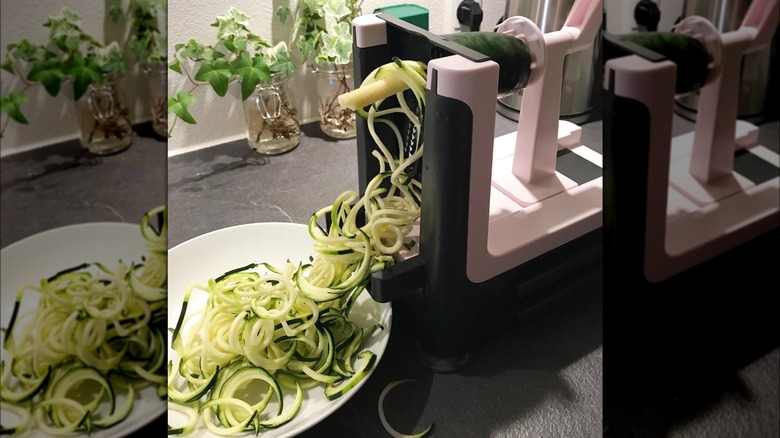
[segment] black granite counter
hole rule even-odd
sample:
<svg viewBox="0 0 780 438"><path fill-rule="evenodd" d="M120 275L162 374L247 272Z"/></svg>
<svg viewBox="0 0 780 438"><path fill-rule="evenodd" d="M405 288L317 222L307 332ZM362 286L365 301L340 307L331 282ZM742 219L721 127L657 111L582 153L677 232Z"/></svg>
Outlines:
<svg viewBox="0 0 780 438"><path fill-rule="evenodd" d="M167 145L165 140L156 136L147 123L136 127L135 137L128 148L117 154L99 157L85 154L77 139L6 156L0 162L0 196L2 196L0 246L4 247L24 238L52 228L86 222L124 222L138 224L147 211L166 202Z"/></svg>

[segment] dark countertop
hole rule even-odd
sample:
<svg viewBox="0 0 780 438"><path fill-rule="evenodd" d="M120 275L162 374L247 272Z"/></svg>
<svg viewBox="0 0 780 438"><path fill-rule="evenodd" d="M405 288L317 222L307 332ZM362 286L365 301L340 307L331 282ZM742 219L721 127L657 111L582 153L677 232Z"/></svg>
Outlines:
<svg viewBox="0 0 780 438"><path fill-rule="evenodd" d="M776 329L776 298L772 284L776 282L778 228L687 271L662 287L644 290L639 282L630 283L631 274L606 278L603 397L605 436L611 438L702 437L734 437L767 438L780 436L780 338ZM773 119L759 124L759 144L776 153L780 153L780 122ZM676 136L693 131L693 122L675 116L672 133ZM644 291L649 291L652 296L640 297ZM612 328L619 325L625 329L617 332ZM619 299L620 294L634 298Z"/></svg>
<svg viewBox="0 0 780 438"><path fill-rule="evenodd" d="M6 156L0 162L0 196L2 196L0 246L5 247L26 237L57 227L86 222L121 222L138 223L147 211L166 202L166 168L167 151L165 139L158 138L146 123L135 127L135 138L127 149L117 154L99 157L84 154L77 139Z"/></svg>
<svg viewBox="0 0 780 438"><path fill-rule="evenodd" d="M1 205L0 210L0 246L4 248L13 243L47 230L69 225L88 222L124 222L138 224L147 211L166 202L166 168L167 150L165 141L154 134L149 123L135 126L135 136L129 148L114 155L99 157L85 156L77 139L6 156L0 160L1 179L0 188ZM167 425L166 416L162 415L139 431L158 437Z"/></svg>

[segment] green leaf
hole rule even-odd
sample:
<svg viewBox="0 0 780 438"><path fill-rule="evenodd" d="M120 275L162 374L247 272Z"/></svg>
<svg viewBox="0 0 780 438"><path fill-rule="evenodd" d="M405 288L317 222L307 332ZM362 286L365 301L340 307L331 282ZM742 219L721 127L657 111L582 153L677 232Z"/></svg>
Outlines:
<svg viewBox="0 0 780 438"><path fill-rule="evenodd" d="M222 42L222 43L227 50L231 52L236 54L240 54L241 51L235 47L233 43L234 39L234 37L230 36L232 37L225 38Z"/></svg>
<svg viewBox="0 0 780 438"><path fill-rule="evenodd" d="M71 24L77 27L80 23L80 16L68 8L64 7L61 12L61 16L65 19L64 20Z"/></svg>
<svg viewBox="0 0 780 438"><path fill-rule="evenodd" d="M175 46L177 51L182 58L189 59L197 61L201 59L202 54L204 47L199 43L193 39L191 39L185 44L178 44Z"/></svg>
<svg viewBox="0 0 780 438"><path fill-rule="evenodd" d="M245 14L236 8L235 7L231 7L228 12L229 17L234 21L239 24L243 25L247 25L249 21L249 17Z"/></svg>
<svg viewBox="0 0 780 438"><path fill-rule="evenodd" d="M188 110L188 106L196 101L196 98L188 92L184 91L179 91L175 97L169 97L168 102L168 112L173 113L183 121L190 124L196 124L196 122Z"/></svg>
<svg viewBox="0 0 780 438"><path fill-rule="evenodd" d="M289 7L285 6L280 6L277 10L276 16L277 15L278 16L281 23L284 24L289 16L291 15L291 11Z"/></svg>
<svg viewBox="0 0 780 438"><path fill-rule="evenodd" d="M246 49L247 45L247 38L242 36L237 36L239 37L234 38L232 42L233 46L238 50L242 50Z"/></svg>
<svg viewBox="0 0 780 438"><path fill-rule="evenodd" d="M241 77L242 100L246 100L254 91L257 85L261 82L267 82L271 80L270 70L266 64L264 57L260 55L250 58L248 54L244 53L234 66L233 72Z"/></svg>
<svg viewBox="0 0 780 438"><path fill-rule="evenodd" d="M323 6L323 11L325 16L332 17L337 21L341 20L343 18L351 13L350 9L348 8L343 0L326 0Z"/></svg>
<svg viewBox="0 0 780 438"><path fill-rule="evenodd" d="M219 51L207 46L203 50L201 54L202 59L209 61L216 60L216 59L225 58L225 54Z"/></svg>
<svg viewBox="0 0 780 438"><path fill-rule="evenodd" d="M152 33L146 33L139 35L134 35L129 39L128 44L134 55L136 59L140 59L148 50L151 44L152 38Z"/></svg>
<svg viewBox="0 0 780 438"><path fill-rule="evenodd" d="M13 63L10 59L6 59L0 66L0 68L7 71L12 74L16 74L15 69L14 71Z"/></svg>
<svg viewBox="0 0 780 438"><path fill-rule="evenodd" d="M110 44L95 51L95 58L100 68L101 72L121 76L125 74L126 68L118 43L113 40Z"/></svg>
<svg viewBox="0 0 780 438"><path fill-rule="evenodd" d="M174 71L180 74L183 74L181 69L181 65L179 59L175 59L172 63L169 64L169 68Z"/></svg>
<svg viewBox="0 0 780 438"><path fill-rule="evenodd" d="M64 73L60 64L56 59L51 59L44 61L34 62L28 75L27 79L34 82L38 82L42 84L47 92L52 96L57 96L59 92L64 74Z"/></svg>
<svg viewBox="0 0 780 438"><path fill-rule="evenodd" d="M50 27L50 39L57 39L69 36L75 31L79 31L80 20L80 16L67 8L63 8L60 14L50 17L46 23L44 23L44 27Z"/></svg>
<svg viewBox="0 0 780 438"><path fill-rule="evenodd" d="M195 80L208 82L217 94L221 97L225 95L227 91L230 79L233 75L231 67L225 59L218 59L211 62L203 62L195 76Z"/></svg>
<svg viewBox="0 0 780 438"><path fill-rule="evenodd" d="M27 39L23 39L17 44L12 44L8 46L9 53L13 58L30 61L36 58L36 53L44 49L31 43Z"/></svg>
<svg viewBox="0 0 780 438"><path fill-rule="evenodd" d="M65 41L65 47L67 52L72 52L78 49L79 47L80 40L78 37L72 36L74 37L68 37Z"/></svg>
<svg viewBox="0 0 780 438"><path fill-rule="evenodd" d="M114 24L118 23L124 12L123 11L120 3L116 3L110 7L108 13L111 20Z"/></svg>
<svg viewBox="0 0 780 438"><path fill-rule="evenodd" d="M352 45L351 28L349 24L344 22L334 24L329 33L322 35L321 39L322 45L318 59L340 64L344 64L350 61L352 53Z"/></svg>
<svg viewBox="0 0 780 438"><path fill-rule="evenodd" d="M167 63L168 56L167 47L167 35L163 35L158 32L153 35L151 47L151 51L149 55L149 62L152 63L161 63L159 62Z"/></svg>
<svg viewBox="0 0 780 438"><path fill-rule="evenodd" d="M218 28L217 36L217 40L221 40L226 39L232 36L238 36L241 31L245 29L250 18L236 8L231 6L226 14L217 16L216 21L210 25Z"/></svg>
<svg viewBox="0 0 780 438"><path fill-rule="evenodd" d="M28 124L28 121L19 108L28 101L28 97L22 93L17 91L12 91L8 97L0 98L0 112L6 113L14 120L22 124Z"/></svg>
<svg viewBox="0 0 780 438"><path fill-rule="evenodd" d="M73 77L74 81L74 100L78 100L86 91L89 85L93 82L99 82L103 79L102 70L95 55L89 55L86 59L77 53L65 64L65 72Z"/></svg>
<svg viewBox="0 0 780 438"><path fill-rule="evenodd" d="M266 55L268 68L272 72L282 72L289 75L294 71L295 67L291 59L286 43L283 41L267 51Z"/></svg>
<svg viewBox="0 0 780 438"><path fill-rule="evenodd" d="M316 32L313 37L311 34L301 35L297 42L297 46L301 52L303 59L306 60L316 51L316 45L319 38L319 32Z"/></svg>

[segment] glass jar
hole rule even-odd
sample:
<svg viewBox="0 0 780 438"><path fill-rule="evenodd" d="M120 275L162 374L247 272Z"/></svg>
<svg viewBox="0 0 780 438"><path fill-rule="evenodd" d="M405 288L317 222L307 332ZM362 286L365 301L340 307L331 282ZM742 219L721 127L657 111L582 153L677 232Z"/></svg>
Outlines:
<svg viewBox="0 0 780 438"><path fill-rule="evenodd" d="M353 109L340 107L338 96L350 91L354 88L352 63L344 64L326 63L318 63L314 66L319 104L320 126L324 134L334 138L343 139L356 137L356 115Z"/></svg>
<svg viewBox="0 0 780 438"><path fill-rule="evenodd" d="M270 83L261 83L257 85L254 93L243 102L243 108L248 142L250 146L260 153L266 155L277 155L291 151L298 146L300 139L300 124L296 118L297 112L295 106L291 104L288 87L286 86L289 76L277 73L273 75Z"/></svg>
<svg viewBox="0 0 780 438"><path fill-rule="evenodd" d="M151 64L144 64L143 69L147 76L147 80L149 95L149 107L151 115L152 127L155 133L164 138L167 138L168 120L167 96L168 90L167 65L164 63Z"/></svg>
<svg viewBox="0 0 780 438"><path fill-rule="evenodd" d="M115 80L109 79L102 83L93 83L89 85L86 91L75 103L77 119L80 131L80 141L82 146L91 153L95 155L107 155L117 153L129 147L133 138L133 130L128 110L120 96Z"/></svg>

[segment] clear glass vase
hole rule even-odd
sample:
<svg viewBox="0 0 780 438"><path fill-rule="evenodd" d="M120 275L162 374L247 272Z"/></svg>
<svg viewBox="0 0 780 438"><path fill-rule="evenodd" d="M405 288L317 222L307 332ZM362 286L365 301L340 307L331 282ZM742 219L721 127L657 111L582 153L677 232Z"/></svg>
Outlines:
<svg viewBox="0 0 780 438"><path fill-rule="evenodd" d="M356 137L356 113L351 109L341 107L338 101L338 96L350 91L354 88L352 63L344 64L326 63L318 63L314 65L319 103L320 126L324 134L334 138L343 139Z"/></svg>
<svg viewBox="0 0 780 438"><path fill-rule="evenodd" d="M167 139L168 119L167 96L168 91L167 66L165 63L150 64L144 64L143 69L147 76L149 95L150 114L152 119L152 127L156 134Z"/></svg>
<svg viewBox="0 0 780 438"><path fill-rule="evenodd" d="M86 91L75 103L77 118L80 130L80 141L82 146L91 153L95 155L107 155L117 153L129 147L133 138L133 131L128 109L124 104L114 80L108 80L101 84L94 83L89 85Z"/></svg>
<svg viewBox="0 0 780 438"><path fill-rule="evenodd" d="M278 74L273 74L271 83L262 83L258 84L253 94L243 102L243 108L248 142L252 148L263 155L276 155L288 152L297 147L300 141L300 124L296 117L297 111L291 100L287 84L289 76Z"/></svg>

